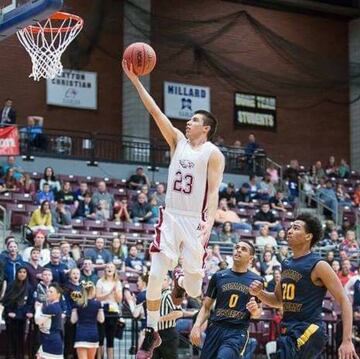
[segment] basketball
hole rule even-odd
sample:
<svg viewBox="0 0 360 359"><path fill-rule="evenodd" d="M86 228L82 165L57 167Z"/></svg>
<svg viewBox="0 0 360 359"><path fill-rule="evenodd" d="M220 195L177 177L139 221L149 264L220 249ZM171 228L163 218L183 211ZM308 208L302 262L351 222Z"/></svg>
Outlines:
<svg viewBox="0 0 360 359"><path fill-rule="evenodd" d="M148 74L154 69L156 62L156 53L150 45L141 42L137 42L130 45L126 48L124 52L123 57L127 62L132 64L134 73L139 76L143 76Z"/></svg>

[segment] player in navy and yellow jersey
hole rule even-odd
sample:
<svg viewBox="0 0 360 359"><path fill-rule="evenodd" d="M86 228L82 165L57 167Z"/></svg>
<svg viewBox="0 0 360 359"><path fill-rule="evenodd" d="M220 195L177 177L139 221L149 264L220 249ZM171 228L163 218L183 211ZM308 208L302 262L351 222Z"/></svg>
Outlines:
<svg viewBox="0 0 360 359"><path fill-rule="evenodd" d="M277 352L273 357L277 359L312 359L319 358L326 344L327 338L322 321L322 303L327 289L341 305L343 324L343 339L338 351L338 359L345 359L358 358L351 340L352 334L352 311L350 303L338 278L328 263L310 249L322 238L322 227L320 221L313 215L305 213L298 216L287 232L287 238L289 245L293 252L293 257L283 261L281 281L277 285L273 294L263 290L263 284L259 281L252 282L250 291L252 295L256 295L263 303L273 307L283 307L282 334L277 341Z"/></svg>
<svg viewBox="0 0 360 359"><path fill-rule="evenodd" d="M201 346L201 325L210 317L210 320L206 332L206 339L201 354L201 358L212 359L237 359L245 350L248 339L248 329L250 318L259 318L261 314L261 308L254 298L249 294L249 286L255 280L262 281L262 278L248 270L249 264L253 259L255 253L255 249L251 243L244 241L240 241L235 247L233 255L233 264L232 268L215 273L211 278L203 304L190 335L191 342L197 346ZM215 301L216 303L213 314L210 316L210 311Z"/></svg>

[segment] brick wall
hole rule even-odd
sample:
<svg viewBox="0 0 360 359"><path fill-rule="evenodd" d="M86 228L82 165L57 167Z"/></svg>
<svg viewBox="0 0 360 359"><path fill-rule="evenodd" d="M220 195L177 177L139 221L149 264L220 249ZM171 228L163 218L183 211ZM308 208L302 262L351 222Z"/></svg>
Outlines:
<svg viewBox="0 0 360 359"><path fill-rule="evenodd" d="M256 129L255 135L275 160L284 163L294 157L299 159L302 163L309 164L317 159L326 161L330 154L335 154L338 160L342 157L349 158L349 114L348 105L339 105L324 103L314 108L295 110L284 109L290 107L300 107L309 102L317 102L317 98L296 97L282 95L277 98L278 109L277 114L277 132L270 132ZM181 1L181 11L176 0L152 0L153 11L158 15L184 19L209 19L241 10L245 10L258 21L285 38L308 50L314 51L324 56L335 56L341 61L348 62L348 31L347 22L339 20L275 11L216 0ZM170 64L161 60L168 58L170 54L176 50L156 43L159 62L152 76L152 93L159 104L163 104L163 81L173 81L207 86L211 86L211 109L220 120L219 133L230 144L239 139L245 144L251 130L234 128L234 118L233 95L235 91L247 92L248 88L235 88L205 69L201 74L182 75L182 68L191 66L193 59L192 51L186 51L171 60ZM240 62L263 68L276 74L286 74L289 65L284 62L279 68L279 63L273 50L263 44L258 48L253 48L246 53L241 52L241 41L247 41L250 45L259 46L254 33L250 31L243 33L236 27L221 36L222 48L227 49L226 44L235 37L239 38L239 53L228 55L236 62L236 56L241 56ZM338 100L345 103L349 97L346 89L343 94L338 95ZM174 119L174 124L180 128L184 128L185 123ZM159 136L158 132L153 126L151 135ZM240 29L246 29L243 25ZM200 38L202 34L196 34Z"/></svg>
<svg viewBox="0 0 360 359"><path fill-rule="evenodd" d="M66 10L82 16L85 20L84 27L78 38L79 41L84 48L89 49L89 39L93 39L91 32L100 8L104 10L104 18L98 40L98 47L93 46L87 61L76 56L76 62L82 64L80 70L98 72L98 111L78 110L46 105L46 81L35 82L28 77L31 69L31 62L29 57L14 35L0 43L0 76L1 80L0 93L0 100L9 97L13 98L19 124L25 124L27 115L32 114L40 115L45 117L45 127L59 129L93 131L97 130L104 133L121 134L122 96L121 71L122 37L122 2L107 0L79 0L75 1L65 1ZM64 53L64 67L67 68L67 57L69 53Z"/></svg>

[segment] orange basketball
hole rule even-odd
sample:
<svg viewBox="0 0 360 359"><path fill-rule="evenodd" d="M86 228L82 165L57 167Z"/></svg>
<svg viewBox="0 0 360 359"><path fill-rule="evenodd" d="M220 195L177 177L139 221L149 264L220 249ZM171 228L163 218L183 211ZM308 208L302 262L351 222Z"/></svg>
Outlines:
<svg viewBox="0 0 360 359"><path fill-rule="evenodd" d="M141 42L137 42L130 45L126 48L123 54L123 59L125 59L128 64L132 63L134 73L139 76L147 75L154 69L156 62L156 53L150 45Z"/></svg>

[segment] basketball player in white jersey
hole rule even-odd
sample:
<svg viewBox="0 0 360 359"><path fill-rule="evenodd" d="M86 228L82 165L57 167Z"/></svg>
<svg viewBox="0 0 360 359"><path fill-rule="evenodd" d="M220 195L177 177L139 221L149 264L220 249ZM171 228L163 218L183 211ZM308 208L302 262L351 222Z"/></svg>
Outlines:
<svg viewBox="0 0 360 359"><path fill-rule="evenodd" d="M167 272L176 266L180 255L183 255L183 273L176 270L174 301L181 301L184 290L192 297L198 297L201 293L203 275L203 268L207 244L213 224L218 204L218 191L222 180L224 168L224 158L219 149L209 141L215 133L217 125L217 121L213 115L206 111L197 111L187 123L186 130L186 136L179 130L174 127L170 121L160 109L132 70L132 66L123 60L122 66L124 71L136 89L144 105L155 121L171 150L172 159L169 167L165 209L161 210L159 221L156 227L156 237L151 246L152 260L147 291L147 327L145 331L145 339L137 355L137 359L147 359L152 357L153 349L161 343L157 330L160 313L161 286Z"/></svg>

